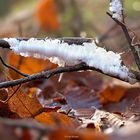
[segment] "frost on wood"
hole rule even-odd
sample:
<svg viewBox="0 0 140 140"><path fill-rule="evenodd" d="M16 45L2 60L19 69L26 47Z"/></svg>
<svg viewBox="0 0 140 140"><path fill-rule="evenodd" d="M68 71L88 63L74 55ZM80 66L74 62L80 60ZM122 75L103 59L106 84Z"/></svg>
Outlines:
<svg viewBox="0 0 140 140"><path fill-rule="evenodd" d="M10 39L5 39L10 45L12 50L16 53L26 57L30 56L38 58L48 59L52 62L57 64L60 66L64 66L64 64L71 66L78 64L82 62L86 63L88 66L93 67L100 70L104 73L109 74L113 74L114 76L118 76L122 79L131 79L129 75L129 71L126 66L122 65L122 62L120 54L117 54L111 51L108 51L103 48L99 47L97 47L94 41L90 42L86 42L81 45L73 44L70 45L67 43L58 39L51 39L39 40L32 38L26 41L22 40L22 41L12 38L8 38Z"/></svg>
<svg viewBox="0 0 140 140"><path fill-rule="evenodd" d="M122 0L110 0L110 5L109 9L112 13L113 11L113 16L112 17L118 20L122 21L123 17L122 13L123 9L123 7Z"/></svg>

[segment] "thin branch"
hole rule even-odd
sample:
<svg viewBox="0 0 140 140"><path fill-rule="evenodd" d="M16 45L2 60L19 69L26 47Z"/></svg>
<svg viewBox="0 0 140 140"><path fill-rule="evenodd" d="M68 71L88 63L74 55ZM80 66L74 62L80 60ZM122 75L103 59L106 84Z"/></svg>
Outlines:
<svg viewBox="0 0 140 140"><path fill-rule="evenodd" d="M131 81L135 80L135 82L140 80L140 75L133 72L127 72L128 76L124 77L120 76L119 74L115 74L112 72L104 72L104 71L94 67L94 66L91 67L86 65L85 63L82 63L74 66L65 67L61 67L48 71L48 70L38 73L31 75L28 76L20 79L9 81L4 82L0 83L0 88L5 88L14 86L28 82L39 79L45 78L47 79L55 75L67 72L71 72L85 70L94 70L109 76L122 80L128 82L133 82ZM60 41L68 43L69 45L74 44L79 45L83 45L83 43L87 42L91 42L94 40L91 38L59 38ZM0 42L0 47L5 48L9 48L10 50L10 45L5 41L1 39ZM27 41L30 39L19 39L19 41L23 41L23 40ZM38 40L40 40L39 38ZM43 40L42 38L41 40Z"/></svg>
<svg viewBox="0 0 140 140"><path fill-rule="evenodd" d="M131 82L128 80L130 80L128 76L128 79L123 79L118 76L114 76L112 72L112 74L110 73L107 74L98 69L95 69L97 68L87 66L85 63L82 63L74 66L62 67L61 67L48 71L49 70L43 71L41 72L36 74L30 75L30 76L15 80L9 81L4 82L0 83L0 88L4 88L11 87L21 84L29 82L34 80L41 79L43 78L48 79L53 76L58 74L68 72L72 72L86 70L94 70L107 75L121 80L127 82ZM132 75L132 79L140 80L140 75L138 74L136 73L138 72L133 73L135 72L131 73L130 71L130 75Z"/></svg>
<svg viewBox="0 0 140 140"><path fill-rule="evenodd" d="M23 76L24 77L30 76L20 71L14 67L10 65L5 63L1 56L0 55L0 60L4 66L10 69Z"/></svg>
<svg viewBox="0 0 140 140"><path fill-rule="evenodd" d="M74 44L78 45L82 45L82 44L87 42L88 43L92 42L94 39L92 38L88 38L74 37L65 37L63 38L56 38L58 39L62 42L68 43L69 45ZM0 41L0 46L1 48L5 48L10 49L10 47L11 47L9 43L1 38ZM24 41L22 40L27 41L30 39L26 38L16 38L20 41ZM38 38L38 40L44 40L46 39Z"/></svg>
<svg viewBox="0 0 140 140"><path fill-rule="evenodd" d="M129 34L128 30L126 26L123 22L121 22L118 20L114 18L112 18L112 13L111 15L108 11L107 14L108 15L119 25L120 25L120 26L122 29L127 40L132 53L135 59L135 61L137 65L139 70L140 70L140 59L138 54L137 51L132 44L132 40Z"/></svg>
<svg viewBox="0 0 140 140"><path fill-rule="evenodd" d="M135 47L135 46L139 46L140 48L140 43L134 43L136 37L135 35L132 39L131 45Z"/></svg>

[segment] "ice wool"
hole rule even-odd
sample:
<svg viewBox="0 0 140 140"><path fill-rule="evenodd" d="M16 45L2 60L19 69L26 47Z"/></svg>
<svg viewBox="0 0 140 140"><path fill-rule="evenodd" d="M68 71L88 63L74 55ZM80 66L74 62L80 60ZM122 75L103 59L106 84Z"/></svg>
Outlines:
<svg viewBox="0 0 140 140"><path fill-rule="evenodd" d="M122 13L123 9L123 7L122 0L110 0L110 5L109 9L112 13L113 11L113 16L112 17L118 20L122 21L123 17Z"/></svg>
<svg viewBox="0 0 140 140"><path fill-rule="evenodd" d="M86 42L81 45L73 44L70 45L67 43L58 39L51 39L39 40L32 38L28 40L25 41L12 38L8 38L10 39L5 39L10 45L12 50L16 53L26 57L30 56L38 58L48 59L54 63L56 63L60 66L64 66L64 64L71 66L78 64L82 62L86 63L87 65L95 68L98 69L107 74L113 74L114 76L118 76L123 79L128 79L129 75L129 71L127 67L123 65L122 66L122 62L120 54L115 53L111 51L108 51L105 49L97 46L94 41L90 42Z"/></svg>

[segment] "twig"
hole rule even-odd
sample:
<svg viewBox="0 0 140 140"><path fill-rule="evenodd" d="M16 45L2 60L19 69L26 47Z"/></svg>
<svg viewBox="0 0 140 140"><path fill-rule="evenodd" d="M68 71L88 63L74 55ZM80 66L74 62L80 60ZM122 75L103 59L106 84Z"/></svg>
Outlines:
<svg viewBox="0 0 140 140"><path fill-rule="evenodd" d="M82 44L87 42L88 43L92 42L94 39L92 38L88 38L74 37L65 37L63 38L56 38L58 39L62 42L68 43L69 45L74 44L78 45L82 45ZM0 38L0 46L1 48L5 48L10 49L11 46L10 45L8 42ZM30 39L26 38L16 38L20 41L24 41L22 40L27 41ZM46 39L38 38L38 40L44 40Z"/></svg>
<svg viewBox="0 0 140 140"><path fill-rule="evenodd" d="M63 73L67 72L71 72L85 70L94 70L109 76L122 80L127 82L131 82L132 79L135 79L136 81L140 80L140 75L136 73L132 72L128 72L128 75L130 76L123 78L118 75L115 75L112 73L111 72L105 73L101 70L97 69L98 68L88 66L84 63L79 64L74 66L65 67L61 67L48 71L43 71L39 73L28 76L20 79L9 81L4 82L0 83L0 88L4 88L11 87L28 82L38 79L46 78L47 79L54 75ZM79 45L83 45L83 43L88 42L89 42L89 43L93 41L93 39L91 38L58 38L60 41L68 43L69 45L74 44ZM0 42L0 47L5 48L9 48L10 50L10 45L5 41L1 39ZM19 39L20 41L24 40L26 41L29 39Z"/></svg>
<svg viewBox="0 0 140 140"><path fill-rule="evenodd" d="M10 65L5 63L1 56L0 55L0 60L4 66L12 70L21 75L25 77L30 76L20 71L14 67Z"/></svg>
<svg viewBox="0 0 140 140"><path fill-rule="evenodd" d="M134 41L136 37L134 36L132 39L131 45L135 47L136 46L140 46L140 43L134 43Z"/></svg>
<svg viewBox="0 0 140 140"><path fill-rule="evenodd" d="M119 20L112 18L112 13L111 15L108 11L107 14L108 15L119 25L120 25L120 26L122 29L127 40L132 53L133 53L133 55L135 59L135 61L137 65L139 70L140 70L140 59L138 54L135 48L134 49L134 45L133 47L131 43L132 43L132 40L130 36L127 28L125 24L124 23L119 21Z"/></svg>
<svg viewBox="0 0 140 140"><path fill-rule="evenodd" d="M21 84L25 83L38 79L46 78L47 79L53 76L61 73L70 72L78 71L87 70L94 70L99 72L105 74L105 73L100 70L93 67L90 67L85 64L86 63L82 63L74 66L62 67L61 67L48 71L49 70L43 71L41 72L36 74L30 75L30 76L15 80L9 81L4 82L0 83L0 88L4 88L11 87ZM114 76L113 74L109 73L107 74L106 75L119 79L123 81L129 82L129 76L128 79L123 79L118 76ZM133 73L135 72L131 73L130 71L130 75L132 75L132 78L137 78L135 79L140 80L140 75L138 74L136 73L138 72Z"/></svg>

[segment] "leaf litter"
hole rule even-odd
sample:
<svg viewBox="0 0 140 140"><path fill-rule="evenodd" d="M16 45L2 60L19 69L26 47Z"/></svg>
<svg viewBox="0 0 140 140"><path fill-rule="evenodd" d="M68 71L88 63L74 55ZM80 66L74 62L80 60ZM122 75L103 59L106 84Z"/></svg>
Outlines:
<svg viewBox="0 0 140 140"><path fill-rule="evenodd" d="M40 80L31 82L24 85L10 98L7 103L3 103L17 88L2 89L0 96L1 101L0 104L1 111L0 112L0 116L6 118L12 118L16 121L17 120L26 120L30 119L31 124L34 124L34 121L42 125L47 129L48 127L55 128L48 134L44 133L43 137L52 139L56 138L63 139L70 138L93 139L106 139L104 140L113 139L119 140L124 136L119 134L124 133L122 132L129 133L130 126L134 126L135 130L139 129L135 122L139 122L139 85L134 86L126 85L123 83L117 82L113 79L114 80L103 79L100 74L96 73L87 72L77 73L79 72L74 72L70 74L64 74L62 80L59 84L58 81L59 75L47 80ZM16 131L20 127L20 137L38 137L41 132L33 129L35 127L27 128L26 131L21 127L19 126L14 128ZM9 130L10 132L13 127L9 126ZM5 125L0 122L1 127ZM13 136L17 137L16 132Z"/></svg>

